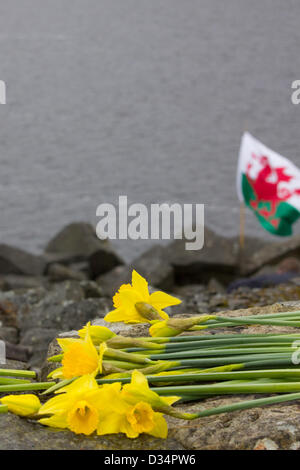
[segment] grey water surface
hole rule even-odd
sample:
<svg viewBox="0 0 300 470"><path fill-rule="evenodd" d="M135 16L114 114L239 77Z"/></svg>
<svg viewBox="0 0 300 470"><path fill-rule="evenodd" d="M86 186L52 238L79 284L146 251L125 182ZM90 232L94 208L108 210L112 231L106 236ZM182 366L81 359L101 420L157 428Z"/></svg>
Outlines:
<svg viewBox="0 0 300 470"><path fill-rule="evenodd" d="M235 187L235 172L241 134L247 129L267 145L300 165L300 107L291 103L291 83L300 78L300 0L42 0L0 0L0 78L7 84L7 105L0 105L0 242L10 243L34 251L41 250L49 238L64 225L72 221L85 220L97 225L96 208L102 202L116 203L120 194L128 196L129 202L154 203L160 202L205 203L205 223L224 235L235 235L239 229L239 207ZM129 260L149 246L152 241L120 241L115 243L122 255ZM251 213L247 213L246 228L248 235L267 236Z"/></svg>

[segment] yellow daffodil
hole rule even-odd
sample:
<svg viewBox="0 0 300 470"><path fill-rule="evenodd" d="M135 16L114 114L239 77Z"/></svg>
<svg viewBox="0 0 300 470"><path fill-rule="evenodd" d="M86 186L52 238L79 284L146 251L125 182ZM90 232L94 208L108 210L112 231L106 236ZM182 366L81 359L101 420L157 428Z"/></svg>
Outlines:
<svg viewBox="0 0 300 470"><path fill-rule="evenodd" d="M117 293L113 296L113 301L115 309L108 313L104 319L108 322L143 323L152 321L148 318L147 318L140 313L141 309L136 309L136 304L146 304L154 309L154 311L159 318L168 319L168 315L162 310L168 307L182 303L179 299L160 291L149 294L148 284L146 280L133 269L132 276L132 284L126 284L122 285Z"/></svg>
<svg viewBox="0 0 300 470"><path fill-rule="evenodd" d="M41 424L62 429L68 428L75 433L89 435L96 431L98 435L103 435L115 433L123 433L133 439L143 432L154 436L163 438L167 437L167 424L163 417L162 413L154 411L146 396L144 402L138 398L130 401L124 399L120 383L106 384L100 387L92 375L87 375L80 378L63 388L56 391L57 395L42 406L38 413L41 417L39 421ZM50 414L50 417L42 417Z"/></svg>
<svg viewBox="0 0 300 470"><path fill-rule="evenodd" d="M188 330L194 326L207 321L216 317L212 315L202 315L202 316L187 318L174 318L166 320L160 321L154 321L152 325L149 330L150 335L153 337L169 337L176 336L183 332ZM204 325L199 325L199 330L201 327L204 329L208 327Z"/></svg>
<svg viewBox="0 0 300 470"><path fill-rule="evenodd" d="M3 405L7 405L9 411L17 415L22 416L30 416L36 414L39 410L41 406L39 398L33 394L24 394L22 395L8 395L0 399L0 401Z"/></svg>
<svg viewBox="0 0 300 470"><path fill-rule="evenodd" d="M144 399L140 399L140 395L135 397L131 396L131 401L124 398L120 383L116 383L108 385L104 385L102 391L102 399L106 406L102 406L99 412L99 425L97 431L98 435L118 433L123 433L130 438L135 438L142 433L146 433L156 437L167 438L167 424L161 412L154 411L146 395L143 396ZM116 386L113 390L111 385Z"/></svg>
<svg viewBox="0 0 300 470"><path fill-rule="evenodd" d="M102 373L102 362L104 353L106 349L106 343L102 343L99 348L99 354L91 339L89 330L90 326L88 323L85 331L85 335L84 339L66 338L58 338L57 341L63 351L62 367L50 373L48 377L68 379L92 373L96 375L98 371Z"/></svg>
<svg viewBox="0 0 300 470"><path fill-rule="evenodd" d="M49 426L63 429L68 428L78 434L83 434L88 435L96 431L99 421L99 416L97 395L100 390L98 385L93 375L85 375L76 380L69 385L58 390L56 396L45 403L40 409L38 414L41 415L40 423ZM42 415L49 415L53 416L43 418Z"/></svg>

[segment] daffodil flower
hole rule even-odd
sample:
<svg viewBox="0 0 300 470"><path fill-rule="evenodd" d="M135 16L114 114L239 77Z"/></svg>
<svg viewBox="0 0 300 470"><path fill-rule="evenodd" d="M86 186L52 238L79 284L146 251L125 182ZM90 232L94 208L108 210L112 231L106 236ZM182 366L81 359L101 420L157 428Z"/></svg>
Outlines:
<svg viewBox="0 0 300 470"><path fill-rule="evenodd" d="M17 415L22 416L31 416L36 414L39 410L41 406L40 400L37 396L33 394L28 394L18 395L8 395L0 399L0 401L3 405L7 405L9 411Z"/></svg>
<svg viewBox="0 0 300 470"><path fill-rule="evenodd" d="M39 421L41 424L62 429L68 428L75 433L88 435L96 431L99 421L99 416L97 394L100 390L94 377L90 374L81 377L65 387L58 390L56 396L45 403L40 409L38 413L42 417ZM43 415L49 415L53 416L43 418Z"/></svg>
<svg viewBox="0 0 300 470"><path fill-rule="evenodd" d="M117 293L113 296L113 301L115 309L108 313L105 318L105 321L110 322L141 323L149 322L152 320L140 314L141 310L136 308L136 304L146 304L154 308L156 313L158 314L158 318L165 319L169 318L167 314L163 309L181 303L180 300L170 295L160 291L157 291L151 294L149 293L148 284L146 280L133 269L132 276L132 284L126 284L122 285Z"/></svg>
<svg viewBox="0 0 300 470"><path fill-rule="evenodd" d="M138 398L130 402L124 399L120 383L108 384L99 387L93 375L87 375L80 378L63 388L56 391L57 395L42 406L38 413L41 417L39 422L44 425L62 429L69 429L77 434L89 435L96 431L98 435L103 435L115 433L123 433L130 438L134 438L143 432L154 436L163 438L167 437L167 424L161 413L154 411L146 396L144 402ZM42 415L53 415L47 418Z"/></svg>
<svg viewBox="0 0 300 470"><path fill-rule="evenodd" d="M123 433L130 438L135 438L142 433L146 433L156 437L166 438L168 430L167 425L162 413L154 410L149 400L149 395L145 394L142 396L133 396L128 400L122 389L120 382L108 385L103 385L102 398L106 406L102 406L99 412L99 425L97 431L98 435L112 434L117 433ZM109 386L117 384L120 386L113 389Z"/></svg>
<svg viewBox="0 0 300 470"><path fill-rule="evenodd" d="M99 354L91 339L90 332L90 327L89 323L86 327L84 339L66 338L58 338L57 341L63 351L62 367L53 371L49 375L49 377L68 379L93 373L95 376L98 372L102 373L102 364L104 352L107 348L106 343L102 343L99 348Z"/></svg>

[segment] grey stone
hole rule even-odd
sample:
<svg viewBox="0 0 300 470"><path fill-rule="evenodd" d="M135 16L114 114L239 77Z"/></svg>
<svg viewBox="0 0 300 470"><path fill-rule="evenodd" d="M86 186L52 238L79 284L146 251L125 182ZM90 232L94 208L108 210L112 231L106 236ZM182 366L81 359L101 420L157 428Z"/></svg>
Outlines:
<svg viewBox="0 0 300 470"><path fill-rule="evenodd" d="M22 275L11 274L7 275L3 275L1 280L6 283L1 290L5 291L12 290L29 289L39 287L47 286L49 280L44 276L30 276Z"/></svg>
<svg viewBox="0 0 300 470"><path fill-rule="evenodd" d="M158 245L148 250L133 261L130 265L117 267L111 271L97 278L97 282L102 288L105 294L106 295L111 297L119 288L121 284L131 283L132 271L134 269L140 274L147 279L150 285L163 290L171 290L174 284L174 271L172 266L166 259L165 253L165 248Z"/></svg>
<svg viewBox="0 0 300 470"><path fill-rule="evenodd" d="M61 331L68 330L72 328L79 328L88 321L100 315L105 316L109 309L106 300L101 298L91 298L78 301L65 301L61 303L49 303L48 299L32 307L29 311L20 310L20 327L21 335L23 335L25 331L32 329L33 325L38 328L53 328Z"/></svg>
<svg viewBox="0 0 300 470"><path fill-rule="evenodd" d="M84 222L79 222L75 223L71 223L58 233L48 244L46 248L46 253L54 253L58 254L69 253L77 256L77 261L88 260L92 277L96 277L101 274L106 272L123 263L121 259L113 249L109 241L107 240L100 240L97 236L95 230L92 225Z"/></svg>
<svg viewBox="0 0 300 470"><path fill-rule="evenodd" d="M292 449L294 444L299 441L300 431L300 410L298 404L291 402L283 404L273 405L269 407L238 411L199 419L189 423L179 422L173 418L170 419L171 423L169 436L178 441L188 449L195 450L269 450L277 449L284 450ZM184 411L193 412L245 400L245 396L236 396L221 398L211 398L193 405L189 404L183 407ZM247 399L251 400L259 396L247 395Z"/></svg>
<svg viewBox="0 0 300 470"><path fill-rule="evenodd" d="M55 282L60 282L66 280L76 280L80 281L86 279L86 275L84 273L77 271L58 263L55 263L50 265L47 271L47 275L48 275L50 281Z"/></svg>
<svg viewBox="0 0 300 470"><path fill-rule="evenodd" d="M80 282L80 287L83 289L85 298L100 298L104 296L104 293L102 288L96 282L88 280L83 280L85 281Z"/></svg>
<svg viewBox="0 0 300 470"><path fill-rule="evenodd" d="M18 248L8 245L4 244L0 244L0 274L23 274L28 275L39 276L43 274L45 270L46 264L44 259L40 256L34 255Z"/></svg>
<svg viewBox="0 0 300 470"><path fill-rule="evenodd" d="M89 256L90 272L92 278L96 278L100 275L110 271L117 266L125 264L120 257L112 248L111 246L106 246L104 245L96 251Z"/></svg>
<svg viewBox="0 0 300 470"><path fill-rule="evenodd" d="M204 246L201 250L195 251L186 250L186 239L172 241L166 249L165 257L174 268L175 272L175 279L177 283L207 283L211 276L221 281L226 281L237 273L239 251L237 246L233 243L231 239L220 236L209 229L205 227L205 235Z"/></svg>
<svg viewBox="0 0 300 470"><path fill-rule="evenodd" d="M47 352L49 343L56 337L58 333L58 329L44 328L32 328L25 332L22 336L20 344L26 346L32 346L32 354L29 361L30 366L40 366L44 360L45 356Z"/></svg>
<svg viewBox="0 0 300 470"><path fill-rule="evenodd" d="M249 252L243 257L240 268L241 275L248 275L253 273L259 270L263 266L268 265L272 266L278 263L282 260L287 257L300 257L300 235L296 235L284 241L265 244L262 248L255 251L253 253Z"/></svg>
<svg viewBox="0 0 300 470"><path fill-rule="evenodd" d="M84 222L78 222L67 225L50 240L45 249L46 253L64 254L75 254L83 256L86 258L94 252L104 245L108 244L108 242L98 239L92 225Z"/></svg>
<svg viewBox="0 0 300 470"><path fill-rule="evenodd" d="M129 439L123 436L119 435L98 436L94 435L90 436L77 435L67 430L65 431L52 429L43 426L36 422L23 419L9 413L0 416L0 450L123 450L130 450L134 451L139 450L183 450L185 447L173 438L169 438L165 440L154 438L150 436L143 435L136 439Z"/></svg>
<svg viewBox="0 0 300 470"><path fill-rule="evenodd" d="M18 332L17 328L12 327L8 327L0 326L0 339L14 344L17 344L18 340Z"/></svg>

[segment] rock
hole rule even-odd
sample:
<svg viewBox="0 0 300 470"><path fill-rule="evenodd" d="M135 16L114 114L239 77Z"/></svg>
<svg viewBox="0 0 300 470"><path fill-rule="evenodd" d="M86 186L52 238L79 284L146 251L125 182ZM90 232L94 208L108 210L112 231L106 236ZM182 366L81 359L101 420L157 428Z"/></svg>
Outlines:
<svg viewBox="0 0 300 470"><path fill-rule="evenodd" d="M89 260L90 269L92 277L96 277L112 269L116 266L123 264L123 262L119 256L113 250L108 240L100 240L96 235L95 229L90 224L82 222L72 223L67 226L54 237L48 244L46 248L46 253L65 254L63 253L73 254L73 257L77 257L76 261Z"/></svg>
<svg viewBox="0 0 300 470"><path fill-rule="evenodd" d="M62 331L66 331L72 328L79 329L89 321L101 315L105 316L109 309L105 299L95 298L90 298L75 302L65 302L62 304L51 304L47 305L48 300L35 306L25 315L21 316L22 319L20 328L21 344L28 345L33 347L33 354L30 360L30 364L36 366L42 364L47 352L49 343Z"/></svg>
<svg viewBox="0 0 300 470"><path fill-rule="evenodd" d="M27 346L18 345L7 342L5 342L6 348L6 358L20 361L25 362L27 363L32 354L32 348Z"/></svg>
<svg viewBox="0 0 300 470"><path fill-rule="evenodd" d="M271 450L275 449L284 450L291 449L299 441L300 423L300 410L298 404L291 402L267 407L233 412L204 418L190 422L188 426L172 417L169 436L178 441L188 449L194 450L198 449L205 450ZM184 405L183 410L191 412L196 411L239 401L244 400L245 396L236 396L221 398L212 398L193 405ZM248 400L258 397L254 395L247 395Z"/></svg>
<svg viewBox="0 0 300 470"><path fill-rule="evenodd" d="M104 296L103 290L102 289L96 282L88 280L85 280L79 283L84 292L85 299L86 298L100 298Z"/></svg>
<svg viewBox="0 0 300 470"><path fill-rule="evenodd" d="M19 274L28 275L39 276L43 274L46 266L45 260L41 256L37 256L24 251L14 247L4 244L0 244L0 274Z"/></svg>
<svg viewBox="0 0 300 470"><path fill-rule="evenodd" d="M258 440L253 449L254 450L278 450L278 446L275 442L270 439L266 438L263 439L259 440Z"/></svg>
<svg viewBox="0 0 300 470"><path fill-rule="evenodd" d="M209 229L205 227L205 235L204 246L201 250L195 251L188 251L185 247L186 240L174 240L166 249L165 257L174 268L175 272L175 281L179 284L207 283L211 276L222 282L228 282L237 272L239 250L237 246L233 243L231 239L220 236Z"/></svg>
<svg viewBox="0 0 300 470"><path fill-rule="evenodd" d="M85 259L104 245L108 243L97 238L95 231L92 225L84 222L77 222L69 224L65 227L49 241L45 249L46 253L67 255L73 254L78 256L77 261L81 257Z"/></svg>
<svg viewBox="0 0 300 470"><path fill-rule="evenodd" d="M86 279L86 275L81 272L77 271L74 270L61 264L55 263L50 265L47 271L47 275L48 275L50 281L55 282L59 282L67 280L77 280L81 281Z"/></svg>
<svg viewBox="0 0 300 470"><path fill-rule="evenodd" d="M2 340L15 344L17 344L18 340L18 332L17 328L12 327L8 327L0 326L0 340Z"/></svg>
<svg viewBox="0 0 300 470"><path fill-rule="evenodd" d="M0 290L7 291L11 290L28 289L38 287L46 286L48 282L47 278L44 276L38 276L32 277L34 276L17 275L11 274L2 276L1 281L5 283L3 288Z"/></svg>
<svg viewBox="0 0 300 470"><path fill-rule="evenodd" d="M226 290L224 286L217 280L213 278L212 277L208 283L207 288L210 293L214 293L225 294L226 292Z"/></svg>
<svg viewBox="0 0 300 470"><path fill-rule="evenodd" d="M165 258L165 248L158 245L151 248L133 261L129 266L119 266L107 273L97 278L97 283L102 287L104 292L107 296L112 297L122 284L131 283L132 270L135 269L140 274L147 279L150 285L163 290L171 290L174 284L174 271L171 265Z"/></svg>
<svg viewBox="0 0 300 470"><path fill-rule="evenodd" d="M1 369L6 369L21 370L25 370L29 369L28 364L24 362L15 360L12 360L8 359L5 364L1 364Z"/></svg>
<svg viewBox="0 0 300 470"><path fill-rule="evenodd" d="M25 292L17 293L11 291L0 294L0 320L5 328L17 328L20 344L33 347L33 354L30 364L35 365L40 364L46 355L49 343L60 331L67 331L73 328L79 329L89 321L95 318L104 317L111 307L107 299L100 297L102 293L96 283L84 281L67 281L56 284L50 285L48 290L43 288L31 289Z"/></svg>
<svg viewBox="0 0 300 470"><path fill-rule="evenodd" d="M52 328L61 331L80 328L89 321L101 315L104 317L109 310L105 299L90 298L77 302L67 302L62 305L58 304L45 305L44 303L35 307L25 315L22 316L22 321L20 327L21 334L22 336L26 330L31 330L33 324L34 325L39 328Z"/></svg>
<svg viewBox="0 0 300 470"><path fill-rule="evenodd" d="M94 280L98 276L105 273L110 271L117 266L124 264L123 260L116 254L110 246L103 246L89 256L89 259L91 276Z"/></svg>
<svg viewBox="0 0 300 470"><path fill-rule="evenodd" d="M40 366L44 360L48 347L49 343L55 338L58 333L57 329L45 328L31 328L22 335L21 343L19 344L26 346L31 346L32 354L29 361L30 366Z"/></svg>
<svg viewBox="0 0 300 470"><path fill-rule="evenodd" d="M173 438L168 438L164 440L145 435L143 435L136 439L129 439L122 435L110 435L101 437L95 435L89 436L77 435L67 430L54 430L23 418L8 413L0 416L0 450L102 450L129 450L133 451L140 450L183 450L186 448ZM100 456L100 464L102 463Z"/></svg>
<svg viewBox="0 0 300 470"><path fill-rule="evenodd" d="M76 253L74 253L66 251L67 252L59 252L55 253L49 252L44 252L43 256L45 260L46 264L46 272L50 266L57 263L60 264L67 266L71 266L73 264L81 263L85 263L86 258L86 254L74 252Z"/></svg>
<svg viewBox="0 0 300 470"><path fill-rule="evenodd" d="M300 234L279 243L277 242L269 243L265 244L262 248L253 252L254 253L248 252L243 258L241 263L240 270L241 275L249 275L259 270L262 266L269 265L273 266L278 263L282 260L287 257L300 257Z"/></svg>

